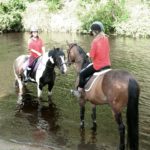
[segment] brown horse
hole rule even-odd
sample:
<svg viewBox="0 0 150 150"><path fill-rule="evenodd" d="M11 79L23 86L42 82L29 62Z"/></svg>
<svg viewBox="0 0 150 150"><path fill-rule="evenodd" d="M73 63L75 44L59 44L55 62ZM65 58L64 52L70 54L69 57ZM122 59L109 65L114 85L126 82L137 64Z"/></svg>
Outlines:
<svg viewBox="0 0 150 150"><path fill-rule="evenodd" d="M89 90L85 90L81 97L79 102L80 104L80 110L81 128L84 128L84 121L85 103L88 99L93 105L92 111L93 127L92 129L96 130L97 125L96 124L96 105L107 104L111 107L114 116L119 128L120 138L119 150L124 150L125 148L125 127L122 119L122 115L123 108L127 106L127 111L126 116L127 120L128 134L127 143L128 141L130 150L138 150L139 141L138 140L138 122L139 116L138 111L139 97L140 89L138 84L133 75L132 76L129 72L122 70L112 69L98 76L97 77L96 82L94 82L91 89ZM68 54L68 63L70 64L74 63L76 70L78 74L82 69L90 63L86 54L82 48L76 44L68 44L69 48L67 52ZM92 76L87 82L85 86L86 86L92 82L93 78ZM78 84L78 79L76 81Z"/></svg>

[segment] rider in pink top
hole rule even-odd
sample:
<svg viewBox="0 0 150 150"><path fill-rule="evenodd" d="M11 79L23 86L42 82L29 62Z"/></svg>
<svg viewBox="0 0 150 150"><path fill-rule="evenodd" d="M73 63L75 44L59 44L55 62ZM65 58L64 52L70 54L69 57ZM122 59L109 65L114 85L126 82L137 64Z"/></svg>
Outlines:
<svg viewBox="0 0 150 150"><path fill-rule="evenodd" d="M45 47L44 47L42 39L38 36L38 29L36 27L32 27L30 33L31 34L30 38L28 42L28 47L30 56L29 57L28 62L25 69L24 73L25 77L25 81L28 81L29 76L32 65L35 59L39 57L45 53Z"/></svg>
<svg viewBox="0 0 150 150"><path fill-rule="evenodd" d="M43 46L43 42L42 39L40 39L39 37L35 39L33 38L32 37L29 41L28 48L30 52L30 54L32 57L37 58L43 54L43 48L42 50Z"/></svg>

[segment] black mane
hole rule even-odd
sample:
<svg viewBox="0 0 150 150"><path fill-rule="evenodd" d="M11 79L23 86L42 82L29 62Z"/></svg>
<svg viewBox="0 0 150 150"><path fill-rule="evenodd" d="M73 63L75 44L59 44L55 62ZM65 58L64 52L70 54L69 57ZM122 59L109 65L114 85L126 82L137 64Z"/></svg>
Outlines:
<svg viewBox="0 0 150 150"><path fill-rule="evenodd" d="M78 52L79 52L83 59L83 60L82 68L86 68L85 67L90 64L90 62L89 58L86 53L79 45L75 44L77 47Z"/></svg>

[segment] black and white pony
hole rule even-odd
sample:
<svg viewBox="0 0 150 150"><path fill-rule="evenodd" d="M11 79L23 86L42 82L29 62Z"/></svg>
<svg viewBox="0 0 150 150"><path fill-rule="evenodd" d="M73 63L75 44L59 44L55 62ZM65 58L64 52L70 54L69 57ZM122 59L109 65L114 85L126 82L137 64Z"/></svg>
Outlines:
<svg viewBox="0 0 150 150"><path fill-rule="evenodd" d="M56 76L54 68L55 68L56 65L60 70L62 74L66 73L67 69L65 62L65 55L63 51L59 48L54 48L54 49L49 51L45 53L40 57L38 59L36 63L30 76L32 81L36 83L37 83L37 96L39 100L41 98L42 90L45 85L48 85L48 94L49 96L53 93L51 91L53 87L55 80L55 76ZM27 84L23 81L24 77L24 65L28 59L30 57L27 55L22 55L18 57L17 57L13 65L15 77L16 85L18 85L18 91L19 89L18 95L18 99L17 104L19 105L23 105L23 102L24 86Z"/></svg>

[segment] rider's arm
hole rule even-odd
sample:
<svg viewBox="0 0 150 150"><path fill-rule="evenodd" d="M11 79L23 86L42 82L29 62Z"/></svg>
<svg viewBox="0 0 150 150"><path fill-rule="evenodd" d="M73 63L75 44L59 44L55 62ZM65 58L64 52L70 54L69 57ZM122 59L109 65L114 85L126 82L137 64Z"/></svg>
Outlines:
<svg viewBox="0 0 150 150"><path fill-rule="evenodd" d="M46 47L42 46L42 51L43 55L45 52L45 48Z"/></svg>
<svg viewBox="0 0 150 150"><path fill-rule="evenodd" d="M96 53L96 42L94 40L91 45L91 48L89 53L89 57L92 59L95 57Z"/></svg>
<svg viewBox="0 0 150 150"><path fill-rule="evenodd" d="M43 55L39 52L33 49L30 49L31 52L35 53L39 56Z"/></svg>

